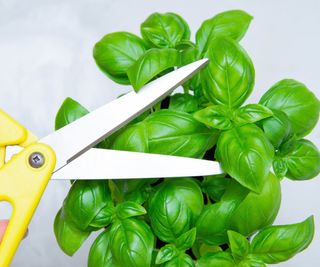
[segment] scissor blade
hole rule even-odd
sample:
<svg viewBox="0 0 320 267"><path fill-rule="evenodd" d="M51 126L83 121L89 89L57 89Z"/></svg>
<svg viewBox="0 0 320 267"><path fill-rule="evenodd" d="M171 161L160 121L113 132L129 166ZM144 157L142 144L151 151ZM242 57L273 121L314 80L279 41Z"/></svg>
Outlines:
<svg viewBox="0 0 320 267"><path fill-rule="evenodd" d="M143 178L173 177L202 176L219 174L223 173L218 162L184 157L171 156L136 152L121 151L101 149L92 148L59 170L54 172L51 179L82 179L86 180L93 179L120 179Z"/></svg>
<svg viewBox="0 0 320 267"><path fill-rule="evenodd" d="M200 69L205 66L208 61L207 59L202 59L178 69L159 78L143 87L138 93L132 92L125 95L99 108L83 117L43 138L39 142L45 143L52 147L56 153L57 159L55 170L59 169L92 147L139 115L143 112L148 109L171 93L175 88L182 84Z"/></svg>

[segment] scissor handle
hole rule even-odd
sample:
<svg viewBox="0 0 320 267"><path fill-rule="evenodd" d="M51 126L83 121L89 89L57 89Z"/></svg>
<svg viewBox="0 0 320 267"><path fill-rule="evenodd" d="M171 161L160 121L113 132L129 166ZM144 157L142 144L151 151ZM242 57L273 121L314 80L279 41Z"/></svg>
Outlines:
<svg viewBox="0 0 320 267"><path fill-rule="evenodd" d="M0 245L0 267L8 267L26 231L32 217L38 205L42 195L53 172L55 164L55 153L50 147L44 144L36 143L28 146L24 149L1 168L0 173L0 201L8 201L12 206L13 210L11 218L1 244ZM35 155L42 156L45 161L41 167L38 160L32 161L32 159Z"/></svg>

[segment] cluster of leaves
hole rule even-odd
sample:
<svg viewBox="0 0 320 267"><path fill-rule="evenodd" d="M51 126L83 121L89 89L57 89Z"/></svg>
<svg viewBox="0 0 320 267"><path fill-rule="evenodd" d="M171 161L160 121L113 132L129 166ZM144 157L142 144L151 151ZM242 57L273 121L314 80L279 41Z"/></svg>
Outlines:
<svg viewBox="0 0 320 267"><path fill-rule="evenodd" d="M244 11L234 10L221 13L203 22L196 34L195 42L190 41L189 25L179 15L172 13L153 13L141 25L142 38L127 32L108 33L94 47L94 59L101 70L114 81L121 84L131 84L136 91L148 82L178 67L205 57L211 60L206 68L183 85L184 93L177 93L164 100L98 145L103 148L211 159L220 161L225 174L198 178L81 181L74 182L55 220L55 232L58 243L65 253L72 256L92 232L103 229L91 247L88 262L88 267L142 267L157 266L254 267L278 263L291 258L310 244L314 233L313 216L300 223L288 225L272 226L279 210L281 199L281 178L286 177L293 180L306 180L318 176L320 169L320 153L312 142L303 138L315 127L319 117L320 102L304 84L294 80L281 80L265 93L258 104L249 104L242 106L253 90L255 75L254 67L248 55L239 43L253 18ZM74 100L67 98L56 116L56 130L89 112ZM274 175L270 170L273 165Z"/></svg>

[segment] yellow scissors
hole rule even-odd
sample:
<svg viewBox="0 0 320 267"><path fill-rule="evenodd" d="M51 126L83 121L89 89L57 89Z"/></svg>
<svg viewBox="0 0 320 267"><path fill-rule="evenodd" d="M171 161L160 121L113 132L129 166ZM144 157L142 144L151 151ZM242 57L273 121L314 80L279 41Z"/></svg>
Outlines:
<svg viewBox="0 0 320 267"><path fill-rule="evenodd" d="M220 166L217 162L191 158L141 153L91 148L95 145L120 128L137 116L171 93L177 87L186 81L207 64L208 60L202 59L175 70L148 84L137 93L131 92L99 108L85 116L39 140L29 131L0 109L0 201L7 201L13 206L13 212L7 229L0 247L0 267L8 267L25 233L50 178L55 179L117 179L163 177L177 177L210 175L222 173Z"/></svg>

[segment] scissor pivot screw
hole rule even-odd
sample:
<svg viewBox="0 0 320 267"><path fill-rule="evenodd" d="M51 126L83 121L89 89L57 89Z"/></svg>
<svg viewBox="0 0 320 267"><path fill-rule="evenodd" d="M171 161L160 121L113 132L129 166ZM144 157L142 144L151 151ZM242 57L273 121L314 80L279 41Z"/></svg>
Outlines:
<svg viewBox="0 0 320 267"><path fill-rule="evenodd" d="M43 155L39 152L35 152L31 154L29 158L29 164L34 168L39 168L43 166L44 165L45 159Z"/></svg>

